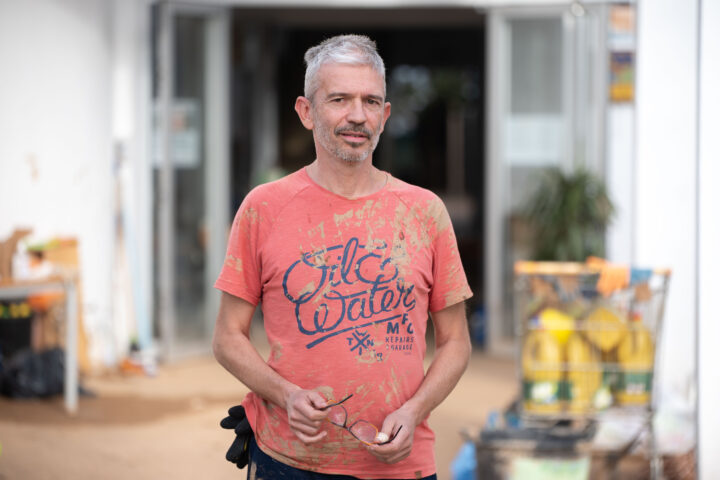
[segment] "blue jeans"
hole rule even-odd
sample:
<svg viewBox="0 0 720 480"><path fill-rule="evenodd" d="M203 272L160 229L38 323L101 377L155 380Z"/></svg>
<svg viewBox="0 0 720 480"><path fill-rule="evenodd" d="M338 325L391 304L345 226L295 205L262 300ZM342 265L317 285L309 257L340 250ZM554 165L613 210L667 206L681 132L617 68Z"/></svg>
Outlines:
<svg viewBox="0 0 720 480"><path fill-rule="evenodd" d="M300 480L358 480L357 477L342 475L335 475L312 472L295 468L282 463L269 456L259 449L253 435L250 442L249 449L248 480L270 480L277 479ZM437 476L434 474L430 476L424 477L419 480L437 480Z"/></svg>

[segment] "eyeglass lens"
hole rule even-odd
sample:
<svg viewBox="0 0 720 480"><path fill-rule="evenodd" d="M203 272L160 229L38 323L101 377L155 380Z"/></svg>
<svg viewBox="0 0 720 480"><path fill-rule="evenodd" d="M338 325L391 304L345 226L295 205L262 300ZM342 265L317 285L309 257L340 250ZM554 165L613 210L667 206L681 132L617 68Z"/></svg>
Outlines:
<svg viewBox="0 0 720 480"><path fill-rule="evenodd" d="M357 439L369 445L375 444L375 440L379 431L375 425L365 420L358 420L348 427L347 422L348 413L344 406L339 404L347 399L327 407L328 411L327 420L331 423L347 430ZM389 440L382 444L391 442L397 435L400 429L398 429Z"/></svg>
<svg viewBox="0 0 720 480"><path fill-rule="evenodd" d="M337 426L344 427L346 426L347 416L347 412L345 408L341 405L334 405L329 408L327 419L333 424Z"/></svg>
<svg viewBox="0 0 720 480"><path fill-rule="evenodd" d="M362 420L357 420L349 429L350 433L359 440L367 444L373 444L378 434L377 428L372 424L366 421Z"/></svg>

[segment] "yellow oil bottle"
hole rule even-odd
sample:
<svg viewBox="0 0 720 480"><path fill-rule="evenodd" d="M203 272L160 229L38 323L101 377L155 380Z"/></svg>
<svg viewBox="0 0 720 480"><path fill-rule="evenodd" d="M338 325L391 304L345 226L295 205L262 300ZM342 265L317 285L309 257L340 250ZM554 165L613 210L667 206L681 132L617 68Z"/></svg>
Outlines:
<svg viewBox="0 0 720 480"><path fill-rule="evenodd" d="M615 398L620 405L646 405L649 401L651 389L654 358L654 344L652 335L649 329L643 324L642 319L639 314L633 314L627 333L618 346L617 356L621 371L620 380L615 393Z"/></svg>
<svg viewBox="0 0 720 480"><path fill-rule="evenodd" d="M622 341L626 334L626 326L621 314L610 308L603 306L599 306L588 315L584 322L586 334L591 343L605 353L610 352Z"/></svg>
<svg viewBox="0 0 720 480"><path fill-rule="evenodd" d="M588 341L580 334L576 332L569 337L566 347L567 374L568 390L567 408L569 412L581 414L590 412L594 405L594 398L602 383L602 370L598 353Z"/></svg>
<svg viewBox="0 0 720 480"><path fill-rule="evenodd" d="M562 363L563 359L562 349L555 335L535 322L535 328L528 331L524 341L522 353L523 385L523 392L524 408L528 413L545 414L559 413L561 409L560 392L560 386L562 378Z"/></svg>

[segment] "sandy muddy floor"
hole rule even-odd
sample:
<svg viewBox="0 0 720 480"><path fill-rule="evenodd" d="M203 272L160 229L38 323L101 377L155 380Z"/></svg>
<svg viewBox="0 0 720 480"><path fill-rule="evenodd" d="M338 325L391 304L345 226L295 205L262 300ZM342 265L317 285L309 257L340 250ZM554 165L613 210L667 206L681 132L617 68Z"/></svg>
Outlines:
<svg viewBox="0 0 720 480"><path fill-rule="evenodd" d="M204 356L161 367L156 377L110 374L84 379L84 385L98 395L94 398L81 397L78 416L71 418L64 413L61 398L45 401L16 401L0 398L0 480L45 479L245 479L245 474L223 459L232 437L217 425L229 406L240 402L247 390L210 358ZM450 479L450 463L463 443L459 431L465 426L476 429L483 424L490 409L501 409L512 399L517 389L516 373L511 359L497 359L475 352L468 371L454 392L433 414L430 422L437 435L436 455L439 479Z"/></svg>

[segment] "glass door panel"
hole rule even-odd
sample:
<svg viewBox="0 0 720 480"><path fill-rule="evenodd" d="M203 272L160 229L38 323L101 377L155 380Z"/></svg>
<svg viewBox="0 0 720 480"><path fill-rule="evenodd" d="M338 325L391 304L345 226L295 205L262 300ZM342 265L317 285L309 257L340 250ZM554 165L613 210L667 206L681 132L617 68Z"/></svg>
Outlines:
<svg viewBox="0 0 720 480"><path fill-rule="evenodd" d="M155 106L154 182L156 203L155 240L155 260L156 317L165 356L170 357L208 350L214 317L218 307L218 294L211 287L222 263L226 233L228 189L228 78L228 39L227 14L222 10L180 6L164 3L157 8L157 40Z"/></svg>
<svg viewBox="0 0 720 480"><path fill-rule="evenodd" d="M599 84L591 83L599 76L596 34L598 17L590 11L572 13L569 8L519 8L492 11L489 17L489 86L487 216L488 248L487 291L491 344L501 349L511 348L514 334L513 315L513 266L516 260L529 259L532 254L532 238L522 220L523 214L536 187L539 174L548 167L559 167L567 171L580 164L598 172L602 165L600 146L602 118L598 100Z"/></svg>

